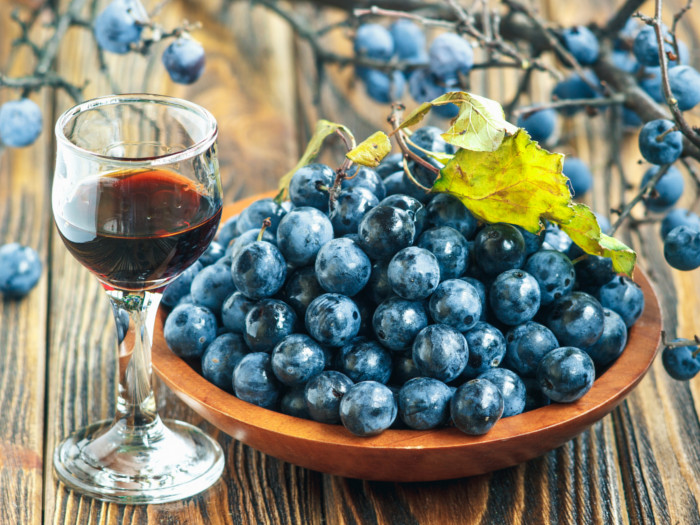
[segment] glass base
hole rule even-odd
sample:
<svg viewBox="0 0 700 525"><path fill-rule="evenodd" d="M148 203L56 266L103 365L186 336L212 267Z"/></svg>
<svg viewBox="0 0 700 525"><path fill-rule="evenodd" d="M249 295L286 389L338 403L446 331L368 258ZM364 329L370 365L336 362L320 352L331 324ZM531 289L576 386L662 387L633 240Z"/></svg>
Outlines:
<svg viewBox="0 0 700 525"><path fill-rule="evenodd" d="M175 420L166 420L167 426L157 415L155 420L147 425L135 427L127 426L124 420L99 422L80 429L62 442L54 451L54 467L60 480L73 489L97 499L127 504L165 503L182 499L198 494L213 485L224 471L224 454L218 443L195 426Z"/></svg>

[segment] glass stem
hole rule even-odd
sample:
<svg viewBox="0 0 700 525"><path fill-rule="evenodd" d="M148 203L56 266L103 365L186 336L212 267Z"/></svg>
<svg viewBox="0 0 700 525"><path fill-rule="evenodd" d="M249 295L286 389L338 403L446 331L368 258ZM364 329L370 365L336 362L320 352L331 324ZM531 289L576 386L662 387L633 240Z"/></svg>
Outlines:
<svg viewBox="0 0 700 525"><path fill-rule="evenodd" d="M129 292L114 290L106 292L110 298L117 327L118 339L118 389L115 422L120 422L128 429L132 430L144 429L160 423L157 413L156 400L152 385L151 352L152 339L157 309L161 299L161 294L146 291L138 292Z"/></svg>

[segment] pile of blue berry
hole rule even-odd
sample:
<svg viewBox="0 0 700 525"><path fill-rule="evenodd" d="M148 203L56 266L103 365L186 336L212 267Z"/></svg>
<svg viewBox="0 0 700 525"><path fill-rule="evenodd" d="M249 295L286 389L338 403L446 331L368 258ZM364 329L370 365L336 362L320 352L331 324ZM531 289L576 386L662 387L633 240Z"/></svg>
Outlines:
<svg viewBox="0 0 700 525"><path fill-rule="evenodd" d="M298 417L326 423L341 423L352 433L368 437L389 428L429 429L452 425L471 435L485 434L501 417L508 417L555 402L574 402L589 391L595 378L624 351L628 330L645 309L643 292L631 279L614 274L610 259L583 255L566 234L551 224L538 236L508 224L482 224L460 202L449 194L429 194L408 186L394 154L374 170L362 166L341 182L340 192L331 204L328 191L337 176L328 165L310 164L296 171L289 187L290 202L278 203L271 199L260 199L221 226L218 237L201 259L165 290L162 301L171 310L163 328L167 344L178 356L201 362L201 373L211 382L247 402ZM413 135L431 138L432 149L448 149L436 128L425 127Z"/></svg>

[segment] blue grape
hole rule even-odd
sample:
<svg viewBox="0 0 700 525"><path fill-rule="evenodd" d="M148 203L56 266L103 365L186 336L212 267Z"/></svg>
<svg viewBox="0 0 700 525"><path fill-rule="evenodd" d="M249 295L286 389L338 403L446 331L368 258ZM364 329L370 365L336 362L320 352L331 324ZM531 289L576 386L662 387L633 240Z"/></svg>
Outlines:
<svg viewBox="0 0 700 525"><path fill-rule="evenodd" d="M7 297L16 298L20 298L26 296L34 287L37 283L42 273L42 264L38 254L34 249L28 246L23 246L18 243L10 243L0 246L0 293Z"/></svg>
<svg viewBox="0 0 700 525"><path fill-rule="evenodd" d="M551 400L542 391L536 378L532 377L523 377L521 378L526 389L526 399L524 411L526 412L532 410L551 404Z"/></svg>
<svg viewBox="0 0 700 525"><path fill-rule="evenodd" d="M441 282L430 298L429 305L431 316L435 322L449 325L461 332L465 332L473 328L480 319L484 306L476 288L462 279L452 279Z"/></svg>
<svg viewBox="0 0 700 525"><path fill-rule="evenodd" d="M592 173L586 164L578 158L568 157L565 161L563 167L563 174L569 179L568 183L573 196L580 197L589 191L593 183Z"/></svg>
<svg viewBox="0 0 700 525"><path fill-rule="evenodd" d="M469 351L465 337L457 330L446 325L435 324L428 326L419 332L414 341L412 353L413 359L417 367L424 376L431 377L447 383L455 379L463 372L469 357Z"/></svg>
<svg viewBox="0 0 700 525"><path fill-rule="evenodd" d="M651 192L646 198L644 202L646 207L651 211L658 212L663 212L669 209L679 200L683 193L684 187L684 180L680 171L673 166L670 166L653 187ZM656 174L660 168L659 166L651 166L645 173L641 182L642 187L646 185Z"/></svg>
<svg viewBox="0 0 700 525"><path fill-rule="evenodd" d="M443 95L448 92L452 91L452 87L457 88L457 85L451 86L443 84L427 69L417 69L409 76L409 91L413 99L419 103L430 101ZM459 112L459 107L453 103L432 107L432 112L443 118L453 118L457 116Z"/></svg>
<svg viewBox="0 0 700 525"><path fill-rule="evenodd" d="M646 67L642 70L641 77L638 81L639 86L656 102L660 103L664 102L665 98L663 92L662 86L661 67Z"/></svg>
<svg viewBox="0 0 700 525"><path fill-rule="evenodd" d="M384 384L389 380L392 370L392 358L390 352L374 341L369 341L362 337L357 337L341 348L336 357L336 369L347 376L355 383L363 381L375 381Z"/></svg>
<svg viewBox="0 0 700 525"><path fill-rule="evenodd" d="M523 413L526 402L526 389L522 380L517 374L510 370L502 368L493 368L479 375L479 379L487 380L494 384L499 390L503 398L504 409L501 417L508 417Z"/></svg>
<svg viewBox="0 0 700 525"><path fill-rule="evenodd" d="M202 265L207 266L211 265L215 263L225 255L225 249L220 243L216 241L212 241L205 251L198 260Z"/></svg>
<svg viewBox="0 0 700 525"><path fill-rule="evenodd" d="M353 386L353 382L348 377L341 373L336 371L323 371L309 380L305 386L304 393L307 408L312 419L319 422L331 424L335 424L340 423L340 415L339 411L341 399L349 390Z"/></svg>
<svg viewBox="0 0 700 525"><path fill-rule="evenodd" d="M301 334L290 334L278 342L272 351L271 358L272 371L280 382L288 386L294 386L305 385L309 379L323 371L325 366L325 355L323 349L309 336Z"/></svg>
<svg viewBox="0 0 700 525"><path fill-rule="evenodd" d="M221 312L222 306L227 297L234 293L236 290L232 276L231 269L223 265L215 265L204 267L194 278L189 289L195 304L206 307L217 315Z"/></svg>
<svg viewBox="0 0 700 525"><path fill-rule="evenodd" d="M415 225L408 212L391 206L377 206L366 213L358 227L359 243L367 255L376 260L386 259L392 257L400 250L413 244L415 232Z"/></svg>
<svg viewBox="0 0 700 525"><path fill-rule="evenodd" d="M677 208L670 211L662 221L660 231L661 238L664 240L673 229L679 226L684 226L694 231L700 231L700 217L696 214L686 209Z"/></svg>
<svg viewBox="0 0 700 525"><path fill-rule="evenodd" d="M669 70L668 76L673 96L677 101L679 109L683 111L689 110L696 106L700 101L700 73L692 67L683 65Z"/></svg>
<svg viewBox="0 0 700 525"><path fill-rule="evenodd" d="M393 39L396 53L399 59L408 62L419 62L427 60L426 45L426 39L425 34L422 28L416 24L406 19L399 19L389 27L389 31Z"/></svg>
<svg viewBox="0 0 700 525"><path fill-rule="evenodd" d="M407 195L421 202L427 200L429 193L415 184L407 177L402 169L394 173L384 179L386 191L389 196L400 194Z"/></svg>
<svg viewBox="0 0 700 525"><path fill-rule="evenodd" d="M189 37L179 37L168 46L163 53L162 57L162 61L171 79L176 83L188 85L197 81L200 77L204 70L206 60L204 49L200 43Z"/></svg>
<svg viewBox="0 0 700 525"><path fill-rule="evenodd" d="M274 299L264 299L254 304L246 315L243 335L246 343L253 352L262 352L271 353L276 345L286 337L294 333L297 323L297 316L290 306L282 301Z"/></svg>
<svg viewBox="0 0 700 525"><path fill-rule="evenodd" d="M339 238L330 241L320 248L315 263L316 276L321 287L328 292L338 293L351 297L363 289L369 280L371 272L371 262L365 253L352 240L345 238Z"/></svg>
<svg viewBox="0 0 700 525"><path fill-rule="evenodd" d="M467 239L471 239L476 232L477 226L477 220L460 200L452 195L444 193L435 196L426 206L428 223L430 227L450 226L460 232Z"/></svg>
<svg viewBox="0 0 700 525"><path fill-rule="evenodd" d="M234 369L233 378L233 388L236 396L242 400L269 409L274 409L281 392L281 387L272 370L270 354L262 352L254 352L244 356Z"/></svg>
<svg viewBox="0 0 700 525"><path fill-rule="evenodd" d="M221 318L223 326L232 332L242 334L245 330L245 318L248 313L256 303L257 301L249 299L240 292L235 292L226 298L221 309Z"/></svg>
<svg viewBox="0 0 700 525"><path fill-rule="evenodd" d="M405 91L406 83L404 75L399 71L394 71L390 73L373 69L367 69L364 73L363 78L365 85L367 95L374 100L381 103L387 104L401 99Z"/></svg>
<svg viewBox="0 0 700 525"><path fill-rule="evenodd" d="M601 305L614 311L620 315L624 321L627 327L631 327L641 315L644 309L645 302L643 293L639 285L626 276L617 276L598 290L597 295ZM698 239L698 245L700 248L700 239ZM698 262L700 266L700 258Z"/></svg>
<svg viewBox="0 0 700 525"><path fill-rule="evenodd" d="M286 276L286 262L279 249L272 244L264 241L256 241L246 246L234 257L231 269L231 273L236 289L251 299L260 299L273 296L278 292L284 283Z"/></svg>
<svg viewBox="0 0 700 525"><path fill-rule="evenodd" d="M507 270L521 268L525 260L525 243L522 235L515 227L509 224L500 223L496 224L490 224L481 229L475 239L474 248L477 263L482 271L489 275L497 275Z"/></svg>
<svg viewBox="0 0 700 525"><path fill-rule="evenodd" d="M646 26L639 31L635 37L632 51L641 65L648 66L659 66L659 51L654 28L650 26ZM673 50L672 46L669 42L664 42L664 52L668 52Z"/></svg>
<svg viewBox="0 0 700 525"><path fill-rule="evenodd" d="M340 401L339 413L343 426L352 433L359 436L374 436L389 428L397 417L397 403L391 390L383 384L373 381L363 381L352 386Z"/></svg>
<svg viewBox="0 0 700 525"><path fill-rule="evenodd" d="M363 166L353 165L347 172L348 177L342 181L342 189L346 190L350 188L365 188L372 192L379 200L383 200L386 196L386 190L383 181L374 169Z"/></svg>
<svg viewBox="0 0 700 525"><path fill-rule="evenodd" d="M468 74L473 65L473 51L471 45L466 40L456 33L447 32L436 37L432 42L429 48L429 69L436 77L443 81L458 81L458 74Z"/></svg>
<svg viewBox="0 0 700 525"><path fill-rule="evenodd" d="M492 383L485 379L474 379L460 386L454 394L452 398L450 407L451 417L456 427L463 432L469 435L482 435L488 432L502 416L504 409L503 398L498 388Z"/></svg>
<svg viewBox="0 0 700 525"><path fill-rule="evenodd" d="M207 347L217 336L217 325L216 316L206 308L190 304L182 304L175 307L167 317L164 326L164 338L169 348L178 356L184 358L200 358Z"/></svg>
<svg viewBox="0 0 700 525"><path fill-rule="evenodd" d="M428 317L422 302L409 301L396 297L388 299L380 304L373 313L372 324L375 335L381 344L394 351L400 351L409 349L419 332L428 325Z"/></svg>
<svg viewBox="0 0 700 525"><path fill-rule="evenodd" d="M443 226L426 230L418 239L416 245L429 251L436 257L440 271L440 278L444 280L456 278L461 276L467 268L469 257L469 247L468 242L463 235L453 228L447 226Z"/></svg>
<svg viewBox="0 0 700 525"><path fill-rule="evenodd" d="M674 122L664 119L658 119L646 123L642 128L639 137L639 148L644 159L653 164L661 165L666 164L670 164L679 158L683 148L682 135L681 131L672 131L667 133L660 142L657 138L675 126Z"/></svg>
<svg viewBox="0 0 700 525"><path fill-rule="evenodd" d="M581 65L589 65L593 63L598 59L599 51L599 47L598 40L595 34L586 27L581 25L570 28L564 29L561 36L565 47Z"/></svg>
<svg viewBox="0 0 700 525"><path fill-rule="evenodd" d="M233 387L232 382L233 372L236 366L248 352L248 350L242 337L238 334L228 333L224 333L216 338L207 348L202 356L202 375L209 381L218 387L228 392L233 392Z"/></svg>
<svg viewBox="0 0 700 525"><path fill-rule="evenodd" d="M232 261L243 248L252 243L257 241L261 228L254 228L256 229L251 229L245 232L234 239L227 249L226 256L231 255ZM261 240L268 242L274 245L277 245L276 235L274 235L266 229L265 229Z"/></svg>
<svg viewBox="0 0 700 525"><path fill-rule="evenodd" d="M306 330L319 343L335 347L342 346L358 334L361 324L360 312L356 304L349 298L339 294L327 293L316 298L308 306L305 317Z"/></svg>
<svg viewBox="0 0 700 525"><path fill-rule="evenodd" d="M334 207L329 216L333 226L336 236L346 235L352 233L357 233L359 224L366 213L371 209L377 206L379 202L375 194L364 186L344 189L338 195Z"/></svg>
<svg viewBox="0 0 700 525"><path fill-rule="evenodd" d="M696 355L698 348L694 346L684 346L682 347L665 347L662 353L662 362L667 373L674 379L683 381L694 378L700 371L700 355ZM671 342L676 342L679 340L675 339Z"/></svg>
<svg viewBox="0 0 700 525"><path fill-rule="evenodd" d="M429 251L423 248L413 246L400 250L391 260L388 267L388 279L393 291L402 298L415 301L425 299L433 293L440 282L440 270L437 258Z"/></svg>
<svg viewBox="0 0 700 525"><path fill-rule="evenodd" d="M444 383L433 378L418 377L409 380L400 389L398 399L398 413L400 418L408 427L418 430L427 430L442 427L448 422L450 415L450 403L452 396L452 390Z"/></svg>
<svg viewBox="0 0 700 525"><path fill-rule="evenodd" d="M140 2L136 0L114 0L95 18L93 29L95 37L100 48L113 53L124 54L130 50L130 46L140 40L143 27L147 16Z"/></svg>
<svg viewBox="0 0 700 525"><path fill-rule="evenodd" d="M548 249L558 251L565 253L569 251L573 243L570 237L562 230L554 224L550 223L546 228L544 234L544 241L542 247L544 249Z"/></svg>
<svg viewBox="0 0 700 525"><path fill-rule="evenodd" d="M580 348L590 347L596 343L602 334L604 326L603 321L604 315L603 308L596 298L584 292L573 292L572 294L562 297L554 302L546 316L545 324L554 334L560 344Z"/></svg>
<svg viewBox="0 0 700 525"><path fill-rule="evenodd" d="M305 266L314 262L317 253L321 246L333 238L333 227L327 216L315 208L309 207L300 207L292 210L285 215L280 222L277 233L277 244L285 259L294 266Z"/></svg>
<svg viewBox="0 0 700 525"><path fill-rule="evenodd" d="M633 54L625 50L614 50L610 57L612 62L615 67L627 73L634 74L639 70L639 63Z"/></svg>
<svg viewBox="0 0 700 525"><path fill-rule="evenodd" d="M547 305L562 296L567 295L572 291L575 283L576 273L573 265L567 256L559 252L551 250L540 250L531 256L527 261L524 267L525 271L532 275L539 285L540 291L540 304Z"/></svg>
<svg viewBox="0 0 700 525"><path fill-rule="evenodd" d="M542 110L520 115L517 121L517 126L525 129L533 140L543 143L552 135L556 126L557 115L555 109L545 109Z"/></svg>
<svg viewBox="0 0 700 525"><path fill-rule="evenodd" d="M289 196L292 203L297 207L311 207L316 208L324 212L328 210L329 198L328 188L332 187L335 179L335 174L331 168L326 165L317 163L313 163L302 167L295 172L291 179L289 187Z"/></svg>
<svg viewBox="0 0 700 525"><path fill-rule="evenodd" d="M559 346L557 339L547 327L535 322L529 321L510 330L506 335L506 362L507 366L523 376L532 377L536 374L538 364L547 353Z"/></svg>
<svg viewBox="0 0 700 525"><path fill-rule="evenodd" d="M314 266L307 266L297 269L292 273L284 287L283 294L285 302L291 306L295 311L299 318L304 318L308 305L317 297L326 292L318 282Z"/></svg>
<svg viewBox="0 0 700 525"><path fill-rule="evenodd" d="M238 217L237 224L238 233L243 234L249 230L258 229L262 227L264 219L269 218L271 223L267 230L274 235L282 218L286 215L287 209L284 205L276 203L273 198L266 198L255 201L242 211Z"/></svg>
<svg viewBox="0 0 700 525"><path fill-rule="evenodd" d="M23 98L15 101L9 101L0 106L0 141L5 145L9 147L24 147L34 143L42 131L43 121L41 111L38 105L28 98Z"/></svg>
<svg viewBox="0 0 700 525"><path fill-rule="evenodd" d="M392 174L398 171L403 171L403 153L397 152L386 156L375 169L378 175L383 179L385 179Z"/></svg>
<svg viewBox="0 0 700 525"><path fill-rule="evenodd" d="M603 367L611 363L620 356L625 348L627 340L627 328L622 318L615 312L608 308L604 308L604 327L602 335L594 345L583 349L593 360L596 365Z"/></svg>
<svg viewBox="0 0 700 525"><path fill-rule="evenodd" d="M548 353L540 362L537 372L537 380L542 391L551 399L556 402L567 403L578 400L589 391L593 384L595 377L595 368L592 359L583 351L577 348L569 346L555 349Z"/></svg>
<svg viewBox="0 0 700 525"><path fill-rule="evenodd" d="M537 234L530 232L519 226L515 225L516 228L521 234L525 243L525 253L526 257L530 256L541 249L544 242L545 236L543 232L537 233Z"/></svg>
<svg viewBox="0 0 700 525"><path fill-rule="evenodd" d="M304 419L311 419L311 417L304 396L304 386L300 386L296 387L292 387L282 394L279 405L279 411L282 413L287 415Z"/></svg>
<svg viewBox="0 0 700 525"><path fill-rule="evenodd" d="M587 70L584 73L587 82L577 73L573 74L557 84L552 93L553 97L559 100L582 99L597 98L600 94L589 84L598 85L599 81L593 72ZM567 116L571 116L582 110L584 106L566 106L568 107L557 108L557 111Z"/></svg>
<svg viewBox="0 0 700 525"><path fill-rule="evenodd" d="M387 61L394 55L394 41L389 31L381 25L377 24L363 24L358 29L355 37L354 46L354 50L357 56L365 57L383 61Z"/></svg>
<svg viewBox="0 0 700 525"><path fill-rule="evenodd" d="M488 306L487 293L486 287L484 283L478 279L472 277L466 276L460 277L460 279L472 285L478 293L479 297L482 307L481 314L479 318L480 321L485 321Z"/></svg>
<svg viewBox="0 0 700 525"><path fill-rule="evenodd" d="M490 304L493 312L500 322L512 326L521 324L532 319L539 309L541 293L537 280L530 274L522 270L508 270L500 274L492 284L489 293Z"/></svg>
<svg viewBox="0 0 700 525"><path fill-rule="evenodd" d="M578 282L587 288L594 289L602 286L614 278L616 274L613 268L611 259L606 257L597 256L588 254L574 266Z"/></svg>
<svg viewBox="0 0 700 525"><path fill-rule="evenodd" d="M225 251L234 239L238 234L237 225L238 215L236 215L223 222L219 228L216 239L223 247Z"/></svg>
<svg viewBox="0 0 700 525"><path fill-rule="evenodd" d="M418 199L404 194L393 194L382 200L379 204L381 206L392 206L407 211L414 222L415 232L416 237L422 233L426 225L428 213L425 207Z"/></svg>
<svg viewBox="0 0 700 525"><path fill-rule="evenodd" d="M462 374L464 378L471 379L488 370L500 366L506 353L506 341L500 330L490 324L483 322L478 322L473 328L464 334L469 350L469 355L468 362Z"/></svg>

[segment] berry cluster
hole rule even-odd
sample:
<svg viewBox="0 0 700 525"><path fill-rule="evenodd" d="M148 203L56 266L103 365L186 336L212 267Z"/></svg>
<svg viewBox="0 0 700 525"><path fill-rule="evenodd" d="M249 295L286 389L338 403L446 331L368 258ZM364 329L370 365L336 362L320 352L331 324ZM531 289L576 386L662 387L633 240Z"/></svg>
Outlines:
<svg viewBox="0 0 700 525"><path fill-rule="evenodd" d="M460 89L460 75L467 75L473 66L473 51L468 41L454 33L444 33L436 37L427 49L425 35L423 29L414 23L405 19L399 19L388 28L376 23L362 24L355 35L354 48L357 57L363 57L388 63L393 60L397 60L405 64L428 65L417 67L405 74L398 71L387 73L374 69L359 66L356 70L357 76L364 82L368 96L381 103L388 103L403 97L407 81L410 94L415 101L420 103L432 100L446 93ZM437 114L445 118L454 118L458 112L457 106L451 104L434 108Z"/></svg>
<svg viewBox="0 0 700 525"><path fill-rule="evenodd" d="M424 193L404 177L396 157L389 155L377 169L351 169L347 178L323 164L309 164L294 173L289 187L290 203L262 198L222 225L217 240L197 263L164 291L163 301L171 310L164 327L166 343L182 358L201 359L202 373L210 382L246 401L291 415L327 423L342 423L351 432L365 437L392 428L430 429L452 424L471 436L485 433L499 420L552 402L574 402L591 389L597 372L604 370L625 349L628 328L641 316L645 298L636 283L613 272L611 260L590 255L573 264L582 254L566 234L551 224L538 236L506 223L480 224L461 202L449 194ZM436 128L417 129L412 139L430 138L432 150L449 150ZM340 181L340 192L332 200L329 191Z"/></svg>

